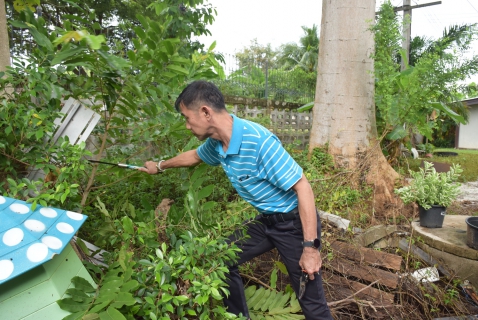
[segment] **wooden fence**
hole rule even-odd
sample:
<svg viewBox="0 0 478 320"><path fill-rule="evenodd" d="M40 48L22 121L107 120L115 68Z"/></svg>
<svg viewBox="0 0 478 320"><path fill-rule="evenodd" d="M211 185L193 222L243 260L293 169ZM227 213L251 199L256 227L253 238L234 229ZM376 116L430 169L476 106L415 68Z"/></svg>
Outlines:
<svg viewBox="0 0 478 320"><path fill-rule="evenodd" d="M260 99L247 98L232 96L225 96L225 103L233 106L233 113L240 117L255 120L269 129L281 140L283 144L295 144L297 148L304 149L307 147L310 137L310 131L312 127L312 110L301 112L296 111L302 105L293 103Z"/></svg>

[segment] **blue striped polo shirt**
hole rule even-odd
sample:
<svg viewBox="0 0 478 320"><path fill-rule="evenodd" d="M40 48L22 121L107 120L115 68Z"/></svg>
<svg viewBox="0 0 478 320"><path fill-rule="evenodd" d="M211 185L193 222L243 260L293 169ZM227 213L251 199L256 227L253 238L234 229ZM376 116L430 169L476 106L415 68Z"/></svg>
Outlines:
<svg viewBox="0 0 478 320"><path fill-rule="evenodd" d="M298 204L297 194L290 188L299 181L302 176L302 169L282 146L280 140L267 129L256 123L231 115L233 119L232 135L228 149L225 153L220 141L210 138L196 150L199 156L205 163L214 166L221 165L232 184L240 196L262 213L285 213L294 209Z"/></svg>

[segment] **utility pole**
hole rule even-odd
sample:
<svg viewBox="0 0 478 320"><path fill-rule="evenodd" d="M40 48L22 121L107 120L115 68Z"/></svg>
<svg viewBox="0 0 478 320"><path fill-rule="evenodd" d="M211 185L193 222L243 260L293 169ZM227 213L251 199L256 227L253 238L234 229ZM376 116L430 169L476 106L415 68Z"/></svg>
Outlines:
<svg viewBox="0 0 478 320"><path fill-rule="evenodd" d="M405 70L406 66L405 61L408 63L409 62L409 58L411 38L411 28L412 14L412 10L410 7L410 0L403 0L403 4L404 10L403 12L404 22L402 33L402 49L404 50L405 54L405 59L401 59L401 71Z"/></svg>
<svg viewBox="0 0 478 320"><path fill-rule="evenodd" d="M7 66L10 66L10 51L8 34L7 30L7 21L6 17L5 4L4 0L0 0L0 71L5 71Z"/></svg>
<svg viewBox="0 0 478 320"><path fill-rule="evenodd" d="M438 1L414 6L410 6L410 0L403 0L403 7L395 7L394 10L395 12L400 11L404 11L403 18L404 16L404 24L402 34L403 39L402 42L402 49L404 50L406 58L401 60L401 70L405 70L405 60L409 63L409 57L411 38L411 33L412 13L412 9L420 8L435 5L441 4L443 1Z"/></svg>

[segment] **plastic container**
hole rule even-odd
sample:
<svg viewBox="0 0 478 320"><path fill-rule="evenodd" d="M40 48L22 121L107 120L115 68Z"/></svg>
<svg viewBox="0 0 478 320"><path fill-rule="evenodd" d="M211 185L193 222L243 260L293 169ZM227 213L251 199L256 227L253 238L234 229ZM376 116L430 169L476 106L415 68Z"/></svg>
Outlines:
<svg viewBox="0 0 478 320"><path fill-rule="evenodd" d="M425 209L419 205L419 218L421 227L434 228L442 228L444 220L446 213L446 208L442 206L433 205L430 209Z"/></svg>
<svg viewBox="0 0 478 320"><path fill-rule="evenodd" d="M478 250L478 217L470 217L466 219L467 227L467 245L472 248Z"/></svg>

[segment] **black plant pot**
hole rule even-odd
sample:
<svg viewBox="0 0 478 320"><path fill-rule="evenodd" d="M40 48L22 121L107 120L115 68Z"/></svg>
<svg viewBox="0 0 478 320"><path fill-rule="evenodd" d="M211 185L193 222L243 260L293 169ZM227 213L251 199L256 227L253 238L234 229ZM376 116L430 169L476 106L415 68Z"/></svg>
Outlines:
<svg viewBox="0 0 478 320"><path fill-rule="evenodd" d="M429 209L425 209L419 205L419 218L421 227L434 228L442 228L446 211L446 207L434 205Z"/></svg>

